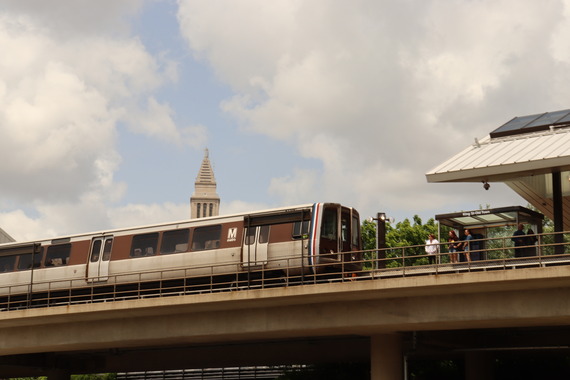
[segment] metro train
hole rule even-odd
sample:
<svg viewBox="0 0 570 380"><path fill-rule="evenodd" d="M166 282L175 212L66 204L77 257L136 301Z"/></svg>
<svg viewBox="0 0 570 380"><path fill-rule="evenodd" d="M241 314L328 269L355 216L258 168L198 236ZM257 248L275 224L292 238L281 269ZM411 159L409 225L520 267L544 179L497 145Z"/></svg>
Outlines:
<svg viewBox="0 0 570 380"><path fill-rule="evenodd" d="M355 209L335 203L316 203L234 215L209 217L177 222L99 232L21 243L0 244L0 303L16 295L44 294L55 291L69 291L109 287L124 284L136 284L187 278L213 278L227 275L260 273L276 276L314 274L325 272L355 272L361 269L362 258L359 214Z"/></svg>

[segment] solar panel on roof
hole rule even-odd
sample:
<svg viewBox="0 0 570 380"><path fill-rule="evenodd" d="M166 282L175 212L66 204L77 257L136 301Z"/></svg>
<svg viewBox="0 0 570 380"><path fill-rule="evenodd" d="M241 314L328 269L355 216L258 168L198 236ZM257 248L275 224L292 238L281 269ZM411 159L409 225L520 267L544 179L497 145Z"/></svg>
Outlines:
<svg viewBox="0 0 570 380"><path fill-rule="evenodd" d="M516 130L524 128L524 126L537 119L544 114L537 114L535 115L531 115L519 117L516 117L502 126L493 132L502 132Z"/></svg>
<svg viewBox="0 0 570 380"><path fill-rule="evenodd" d="M570 111L567 115L557 121L556 124L570 123Z"/></svg>
<svg viewBox="0 0 570 380"><path fill-rule="evenodd" d="M491 138L507 136L533 132L549 129L551 125L558 125L566 123L570 123L570 109L563 110L538 114L516 117L509 121L490 133Z"/></svg>
<svg viewBox="0 0 570 380"><path fill-rule="evenodd" d="M528 128L540 126L549 126L555 124L562 118L570 114L570 110L561 110L563 111L558 111L547 113L525 126L524 128Z"/></svg>

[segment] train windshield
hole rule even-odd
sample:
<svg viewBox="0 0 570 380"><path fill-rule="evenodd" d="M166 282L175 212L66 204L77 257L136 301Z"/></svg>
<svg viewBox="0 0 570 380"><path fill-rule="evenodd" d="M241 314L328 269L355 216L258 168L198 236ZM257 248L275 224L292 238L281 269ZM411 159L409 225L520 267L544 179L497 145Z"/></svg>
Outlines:
<svg viewBox="0 0 570 380"><path fill-rule="evenodd" d="M340 268L343 270L359 270L362 264L360 249L361 245L360 240L360 229L358 213L354 209L336 204L325 204L322 213L322 219L320 225L320 239L318 243L319 263L325 265L317 270L326 271L332 271Z"/></svg>
<svg viewBox="0 0 570 380"><path fill-rule="evenodd" d="M326 239L333 240L337 240L338 226L337 220L338 216L337 207L329 207L324 210L322 224L321 233L321 237Z"/></svg>

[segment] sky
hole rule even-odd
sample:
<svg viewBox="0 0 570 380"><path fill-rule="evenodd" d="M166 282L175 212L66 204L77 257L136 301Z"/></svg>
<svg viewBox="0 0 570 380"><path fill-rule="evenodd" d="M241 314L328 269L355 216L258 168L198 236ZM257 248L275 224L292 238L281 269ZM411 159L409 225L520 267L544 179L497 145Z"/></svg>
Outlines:
<svg viewBox="0 0 570 380"><path fill-rule="evenodd" d="M383 211L396 222L418 215L425 221L435 215L485 207L528 205L503 183L492 183L488 192L478 183L428 184L424 174L514 117L570 108L570 0L310 0L113 0L95 2L90 0L2 0L0 10L0 227L18 241L189 219L189 201L206 147L215 172L221 215L314 202L337 202L357 208L364 219Z"/></svg>

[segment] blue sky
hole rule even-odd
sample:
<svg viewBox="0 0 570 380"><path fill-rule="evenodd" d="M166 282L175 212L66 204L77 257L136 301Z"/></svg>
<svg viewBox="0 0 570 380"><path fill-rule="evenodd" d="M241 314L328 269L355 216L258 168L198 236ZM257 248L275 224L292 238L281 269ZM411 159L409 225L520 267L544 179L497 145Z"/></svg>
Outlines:
<svg viewBox="0 0 570 380"><path fill-rule="evenodd" d="M320 201L335 201L356 207L364 218L382 211L399 221L417 214L426 219L440 213L476 209L487 204L496 207L527 204L503 184L495 183L485 192L480 184L428 184L424 174L513 117L568 108L570 71L570 0L540 2L507 0L344 1L338 0L219 0L122 0L102 3L85 0L4 0L0 5L0 47L5 54L0 62L0 227L20 240L184 219L189 216L189 201L205 148L209 149L222 202L222 214Z"/></svg>
<svg viewBox="0 0 570 380"><path fill-rule="evenodd" d="M133 31L143 42L148 51L158 55L165 53L179 64L178 80L160 89L157 96L177 111L173 117L178 124L198 124L207 126L208 141L203 148L208 147L216 175L221 181L218 187L219 195L224 199L256 203L262 196L264 205L271 206L271 202L264 193L270 176L285 176L293 165L318 167L318 162L300 157L296 154L294 146L282 143L257 134L241 132L237 123L221 111L220 103L232 96L232 90L218 79L207 64L196 59L180 34L177 18L178 3L174 1L155 1L147 3L133 23ZM155 174L157 184L149 191L134 193L129 202L153 203L157 192L161 192L164 198L180 204L186 201L193 190L195 177L204 154L203 150L189 149L173 149L168 145L157 145L155 139L133 136L127 132L121 136L124 163L117 173L118 179L123 179L130 184L143 185L147 180L148 170ZM180 177L172 179L175 169L165 171L161 169L175 165L179 169ZM157 155L147 156L141 151L155 150ZM271 156L288 158L284 160L266 160ZM164 186L163 183L171 183L176 186Z"/></svg>

